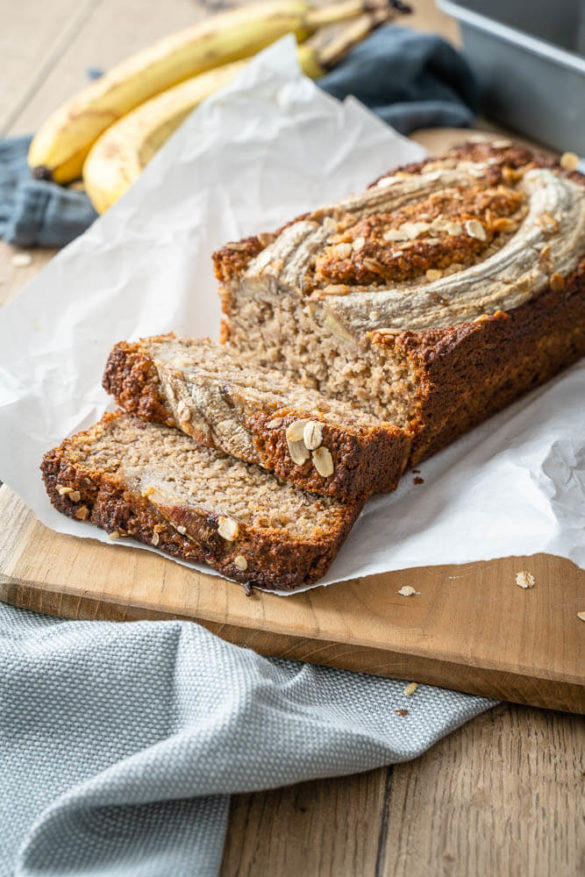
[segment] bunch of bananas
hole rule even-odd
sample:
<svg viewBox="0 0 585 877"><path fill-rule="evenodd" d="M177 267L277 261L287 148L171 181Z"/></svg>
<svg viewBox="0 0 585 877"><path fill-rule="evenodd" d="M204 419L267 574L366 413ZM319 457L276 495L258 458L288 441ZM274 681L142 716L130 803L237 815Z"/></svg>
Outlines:
<svg viewBox="0 0 585 877"><path fill-rule="evenodd" d="M30 146L29 164L35 176L66 184L83 176L87 192L98 212L103 212L124 193L164 142L199 103L233 79L251 56L286 34L294 33L299 41L299 62L307 75L316 78L376 26L391 19L397 11L409 11L399 0L345 0L326 6L314 7L304 0L265 0L220 13L192 27L164 39L131 57L91 84L56 111L37 132ZM325 25L349 20L353 23L337 37L321 46L317 38L303 42Z"/></svg>

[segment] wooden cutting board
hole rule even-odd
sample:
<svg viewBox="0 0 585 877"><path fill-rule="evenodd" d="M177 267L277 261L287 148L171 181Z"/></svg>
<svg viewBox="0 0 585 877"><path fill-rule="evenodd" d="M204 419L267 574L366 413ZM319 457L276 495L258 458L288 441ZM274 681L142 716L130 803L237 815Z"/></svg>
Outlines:
<svg viewBox="0 0 585 877"><path fill-rule="evenodd" d="M491 562L417 569L363 578L286 597L257 592L247 598L240 586L219 577L197 573L153 553L56 534L41 524L6 486L0 488L0 599L11 604L67 618L128 620L181 618L195 620L223 638L265 654L433 684L522 703L585 714L585 624L576 613L585 610L585 574L568 561L544 555L527 558L508 558ZM522 569L534 574L536 586L526 591L515 585L515 574ZM412 585L420 594L406 598L397 593L403 585Z"/></svg>
<svg viewBox="0 0 585 877"><path fill-rule="evenodd" d="M358 579L284 598L258 592L248 599L240 586L218 577L200 574L152 553L60 535L46 529L7 487L0 488L0 599L15 605L68 618L122 620L183 618L195 620L224 638L261 653L442 686L532 705L585 714L585 624L576 614L585 610L585 574L569 562L545 555L455 566L423 568ZM418 133L416 138L432 152L438 152L471 135L488 138L503 134L436 129ZM517 571L529 570L537 580L534 588L524 591L514 583ZM420 594L407 598L397 593L403 585L412 585Z"/></svg>

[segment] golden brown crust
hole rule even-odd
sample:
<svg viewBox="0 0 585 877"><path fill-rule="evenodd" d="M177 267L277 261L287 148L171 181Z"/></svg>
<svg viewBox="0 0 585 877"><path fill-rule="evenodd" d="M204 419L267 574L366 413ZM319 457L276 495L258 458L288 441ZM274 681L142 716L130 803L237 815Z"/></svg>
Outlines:
<svg viewBox="0 0 585 877"><path fill-rule="evenodd" d="M139 342L120 342L111 350L106 365L102 381L102 385L107 392L111 394L125 411L147 420L155 420L170 426L177 426L172 413L159 389L157 372L152 359L145 354ZM174 336L171 332L166 336L157 336L161 338Z"/></svg>
<svg viewBox="0 0 585 877"><path fill-rule="evenodd" d="M552 157L538 153L516 144L502 145L507 141L500 141L501 145L488 142L466 142L451 149L440 158L443 168L451 160L454 168L460 162L488 163L476 186L436 192L428 198L386 214L373 214L357 221L351 214L336 216L339 232L332 244L316 257L305 278L304 293L329 286L367 286L416 280L428 272L459 270L481 260L486 251L502 245L522 220L526 207L519 183L526 172L535 168L550 168L562 176L582 184L585 178L579 172L566 170ZM284 229L300 220L319 216L321 211L298 216L272 234L261 235L228 244L213 254L217 279L226 284L242 275L253 258ZM431 226L416 235L416 239L388 241L383 235L420 221ZM422 161L405 165L392 170L391 174L418 175L436 160L431 157ZM480 237L472 237L464 231L467 222L479 222L483 230ZM229 327L224 319L222 326L222 344L229 339ZM229 317L229 298L223 296L224 314ZM449 224L464 226L458 233L445 227ZM375 179L370 188L376 186L387 174ZM444 220L445 228L434 224L435 220Z"/></svg>
<svg viewBox="0 0 585 877"><path fill-rule="evenodd" d="M232 278L243 273L252 259L254 258L286 228L299 220L308 217L310 213L304 213L283 225L273 232L269 233L262 233L248 237L236 242L229 242L212 254L215 276L222 283L228 282Z"/></svg>
<svg viewBox="0 0 585 877"><path fill-rule="evenodd" d="M452 158L454 162L463 161L482 162L490 161L494 162L493 167L506 174L505 168L515 169L552 168L571 178L575 177L575 172L565 171L554 157L546 154L533 151L519 144L507 141L464 141L448 150L440 156L431 156L420 161L400 166L378 177L370 184L369 189L375 186L390 173L394 174L399 173L415 174L425 170L428 166L438 159Z"/></svg>
<svg viewBox="0 0 585 877"><path fill-rule="evenodd" d="M204 434L193 421L177 423L159 382L154 362L140 342L134 343L121 342L112 349L105 370L103 386L124 410L145 420L179 428L202 444L229 452L250 463L256 463L285 480L311 492L335 497L345 501L368 497L375 492L394 491L405 468L410 446L410 433L384 423L377 427L332 427L322 415L292 408L273 410L269 408L248 413L241 412L241 423L252 437L254 456L247 454L245 446L240 446L237 454L213 439L213 429ZM328 477L319 474L310 456L304 464L298 465L293 462L286 436L287 427L308 416L323 423L322 445L330 451L335 471ZM235 417L237 409L233 406L232 411Z"/></svg>
<svg viewBox="0 0 585 877"><path fill-rule="evenodd" d="M218 534L219 514L180 506L155 506L135 491L119 476L94 468L88 468L75 453L75 436L44 455L41 468L47 492L54 507L69 517L95 524L117 538L129 536L147 545L153 545L176 559L205 563L227 577L258 588L291 590L315 582L325 574L361 510L362 503L352 502L343 507L330 532L317 532L312 540L301 541L288 538L286 533L273 529L241 525L237 543L227 541ZM121 415L107 413L98 424L80 435L86 438L95 430ZM249 568L243 571L236 564L245 558ZM181 534L176 527L185 527L188 535Z"/></svg>
<svg viewBox="0 0 585 877"><path fill-rule="evenodd" d="M410 434L403 430L388 425L352 433L323 423L323 446L330 450L334 469L332 477L324 477L319 474L310 458L300 466L292 461L286 438L286 431L288 427L305 415L301 412L280 410L278 414L282 421L278 428L272 430L266 426L272 419L269 412L259 412L246 418L245 424L254 436L254 444L261 456L261 465L283 479L291 482L310 492L332 496L345 501L360 498L366 498L375 492L388 492L395 489L406 466L411 441Z"/></svg>
<svg viewBox="0 0 585 877"><path fill-rule="evenodd" d="M518 226L525 211L525 197L510 181L506 181L500 167L491 167L474 187L448 188L392 212L371 214L357 221L348 214L344 228L344 218L339 219L339 232L332 243L316 256L305 280L305 293L330 284L344 284L349 286L378 285L415 280L423 276L427 271L442 272L472 265L482 258L488 249L500 245ZM471 222L477 225L479 235L473 238L465 229ZM407 232L411 230L417 236L409 240Z"/></svg>
<svg viewBox="0 0 585 877"><path fill-rule="evenodd" d="M583 182L583 175L575 171L564 170L553 157L531 151L519 145L497 146L489 142L464 142L441 156L441 161L452 159L454 168L458 161L491 162L477 186L457 194L457 200L435 196L424 202L403 208L382 222L385 231L420 219L422 215L442 215L459 223L474 219L484 223L490 240L482 241L461 235L456 241L449 241L448 235L433 232L431 239L440 236L441 246L425 243L418 241L398 260L384 259L374 217L362 220L356 225L351 217L337 217L340 227L340 238L337 243L352 242L357 238L365 238L366 245L348 260L340 260L343 264L334 267L336 260L329 257L321 267L324 282L350 284L375 283L391 280L414 279L430 269L442 269L454 263L469 264L487 248L492 239L505 231L504 223L498 228L498 220L508 218L521 207L517 185L525 172L533 168L551 168L563 176L578 182ZM319 215L320 211L299 215L274 232L229 243L213 254L216 278L226 284L243 274L253 258L284 229L300 220ZM419 174L435 161L434 156L421 161L392 168L391 174ZM363 258L380 260L382 267L371 270L363 262ZM388 173L373 180L369 188L376 186ZM347 222L352 222L352 231L348 232ZM229 327L224 327L224 332L229 334ZM463 196L459 205L459 195Z"/></svg>
<svg viewBox="0 0 585 877"><path fill-rule="evenodd" d="M515 401L585 355L585 259L561 290L546 289L536 298L505 314L498 313L477 322L462 324L452 328L382 338L385 345L396 344L410 356L417 368L419 388L419 412L412 426L415 433L409 464L413 466L439 450L483 420Z"/></svg>
<svg viewBox="0 0 585 877"><path fill-rule="evenodd" d="M258 236L252 236L237 242L229 243L213 254L213 258L216 278L221 282L227 282L230 277L243 273L249 263L267 244L274 235L266 235L264 244Z"/></svg>

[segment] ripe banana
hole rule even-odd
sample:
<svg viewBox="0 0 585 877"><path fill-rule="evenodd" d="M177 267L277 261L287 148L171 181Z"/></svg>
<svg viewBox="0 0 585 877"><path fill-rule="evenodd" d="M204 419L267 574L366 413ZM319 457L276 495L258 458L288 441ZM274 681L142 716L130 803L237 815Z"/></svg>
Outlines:
<svg viewBox="0 0 585 877"><path fill-rule="evenodd" d="M103 213L126 191L160 147L183 121L193 108L216 91L228 84L245 67L246 61L237 61L196 76L148 100L107 129L92 147L83 166L83 178L86 192L98 212Z"/></svg>
<svg viewBox="0 0 585 877"><path fill-rule="evenodd" d="M229 83L248 64L247 59L220 67L187 80L150 99L109 127L93 145L83 167L83 178L87 194L98 212L103 213L117 201L137 178L158 150L196 106L212 94ZM312 78L318 78L353 46L388 17L387 13L362 16L333 39L321 45L318 37L298 47L298 61L305 74Z"/></svg>
<svg viewBox="0 0 585 877"><path fill-rule="evenodd" d="M94 82L56 111L39 130L31 143L28 160L34 175L61 183L67 183L79 177L86 157L92 144L113 123L143 102L176 84L203 72L252 55L287 33L296 33L298 40L304 40L322 24L354 18L362 13L373 0L349 0L316 9L306 0L266 0L219 13L134 55Z"/></svg>

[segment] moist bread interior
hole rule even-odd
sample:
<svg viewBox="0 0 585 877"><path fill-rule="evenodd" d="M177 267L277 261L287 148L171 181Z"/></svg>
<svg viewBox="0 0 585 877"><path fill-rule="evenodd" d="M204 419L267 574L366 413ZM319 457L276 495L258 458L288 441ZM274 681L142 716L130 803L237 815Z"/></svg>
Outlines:
<svg viewBox="0 0 585 877"><path fill-rule="evenodd" d="M177 430L159 424L143 424L131 416L123 415L73 438L66 453L70 461L87 469L99 470L117 477L133 492L146 497L155 504L184 506L224 515L258 528L275 528L286 531L288 538L300 540L314 538L315 532L333 525L340 505L334 498L316 496L283 482L259 467L236 460L218 451L201 446Z"/></svg>

